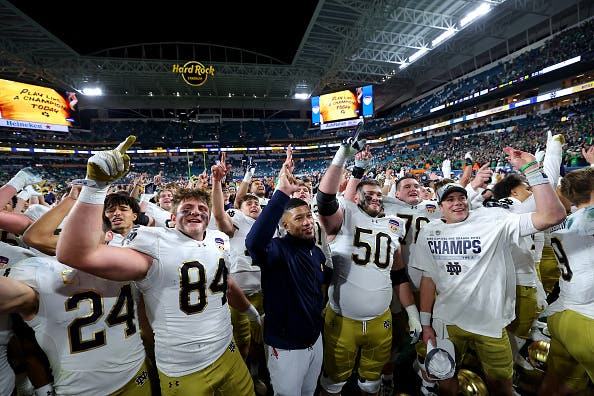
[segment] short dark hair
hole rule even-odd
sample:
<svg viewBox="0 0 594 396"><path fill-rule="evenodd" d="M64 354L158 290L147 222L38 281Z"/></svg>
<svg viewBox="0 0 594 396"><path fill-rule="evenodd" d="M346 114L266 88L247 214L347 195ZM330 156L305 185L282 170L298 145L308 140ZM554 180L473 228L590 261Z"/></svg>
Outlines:
<svg viewBox="0 0 594 396"><path fill-rule="evenodd" d="M492 189L493 195L493 199L498 200L505 198L510 197L513 189L521 185L525 181L519 174L511 173L502 179L494 185Z"/></svg>
<svg viewBox="0 0 594 396"><path fill-rule="evenodd" d="M240 209L242 204L247 201L250 200L255 200L259 202L259 197L254 194L250 193L246 193L245 195L241 197L238 201L238 209Z"/></svg>
<svg viewBox="0 0 594 396"><path fill-rule="evenodd" d="M309 208L309 204L305 201L299 198L291 198L287 203L285 207L285 211L288 211L298 207L304 206L308 206Z"/></svg>
<svg viewBox="0 0 594 396"><path fill-rule="evenodd" d="M370 185L373 186L377 186L381 188L383 186L377 180L373 179L364 179L366 180L362 180L357 186L357 192L362 191L364 186Z"/></svg>
<svg viewBox="0 0 594 396"><path fill-rule="evenodd" d="M126 192L116 192L107 195L104 202L104 213L108 209L114 206L124 205L128 205L135 214L138 214L140 211L139 203L136 199L132 197Z"/></svg>
<svg viewBox="0 0 594 396"><path fill-rule="evenodd" d="M400 182L407 179L413 179L417 181L418 181L418 179L414 174L410 173L406 173L405 175L398 179L397 180L395 184L395 189L398 190L399 188Z"/></svg>

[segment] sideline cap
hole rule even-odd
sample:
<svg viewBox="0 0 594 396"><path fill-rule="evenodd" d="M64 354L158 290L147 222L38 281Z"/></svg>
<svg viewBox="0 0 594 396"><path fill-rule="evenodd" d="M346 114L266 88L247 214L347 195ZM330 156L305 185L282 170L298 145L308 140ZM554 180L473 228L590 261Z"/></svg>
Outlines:
<svg viewBox="0 0 594 396"><path fill-rule="evenodd" d="M468 194L465 188L459 184L455 183L447 183L438 189L436 194L437 194L438 203L441 203L447 196L448 195L453 192L462 192L467 198Z"/></svg>
<svg viewBox="0 0 594 396"><path fill-rule="evenodd" d="M430 343L427 346L427 353L425 359L425 370L430 380L444 380L453 377L456 368L455 359L455 351L453 343L448 339L442 339L436 337L437 347Z"/></svg>

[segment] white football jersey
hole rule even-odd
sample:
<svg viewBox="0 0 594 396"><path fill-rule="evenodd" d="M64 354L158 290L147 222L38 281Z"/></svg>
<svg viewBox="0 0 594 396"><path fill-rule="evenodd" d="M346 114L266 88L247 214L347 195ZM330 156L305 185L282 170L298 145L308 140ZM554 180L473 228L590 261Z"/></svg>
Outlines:
<svg viewBox="0 0 594 396"><path fill-rule="evenodd" d="M56 394L73 395L105 395L116 391L129 382L139 370L145 359L145 353L141 338L136 308L133 298L131 283L106 280L72 268L60 263L53 257L37 257L23 260L10 267L10 277L23 282L35 289L39 296L39 311L32 320L26 322L34 330L37 341L48 357L52 370Z"/></svg>
<svg viewBox="0 0 594 396"><path fill-rule="evenodd" d="M222 355L232 340L232 328L229 308L226 297L229 264L228 253L229 239L226 234L215 230L207 230L204 241L198 241L187 236L176 229L157 227L143 227L128 234L124 245L153 257L153 262L145 278L136 283L144 298L147 317L155 334L155 350L157 367L162 372L171 377L183 376L200 370L211 364Z"/></svg>
<svg viewBox="0 0 594 396"><path fill-rule="evenodd" d="M560 291L559 298L548 307L549 314L566 310L572 310L590 318L594 320L594 205L577 210L566 219L565 228L554 231L551 235L551 244L561 271L561 276L559 280Z"/></svg>
<svg viewBox="0 0 594 396"><path fill-rule="evenodd" d="M412 259L412 265L422 270L425 276L432 278L436 286L437 295L432 315L446 324L453 324L469 332L497 338L501 338L501 330L515 318L515 269L510 244L519 244L521 223L529 220L530 214L517 215L500 208L479 208L471 211L467 219L458 223L447 224L440 220L434 220L423 227L419 235Z"/></svg>
<svg viewBox="0 0 594 396"><path fill-rule="evenodd" d="M163 227L172 228L173 226L172 213L149 201L147 207L145 214L150 216L154 218L156 227Z"/></svg>
<svg viewBox="0 0 594 396"><path fill-rule="evenodd" d="M229 239L230 247L230 275L238 284L245 293L249 295L261 291L261 271L260 267L252 264L252 259L247 250L245 244L246 237L256 220L237 209L228 209L227 213L230 217L235 228L235 234Z"/></svg>
<svg viewBox="0 0 594 396"><path fill-rule="evenodd" d="M9 315L0 314L0 395L11 395L15 384L15 378L14 373L7 360L7 345L13 334L12 327L12 322ZM21 260L31 257L36 257L33 251L1 242L0 243L0 276L8 275L5 271L9 266Z"/></svg>
<svg viewBox="0 0 594 396"><path fill-rule="evenodd" d="M421 276L421 271L409 265L409 259L413 248L422 227L433 219L438 219L442 216L438 205L435 201L425 200L416 205L411 205L397 198L384 196L383 199L385 214L401 218L405 223L405 236L399 241L401 247L402 257L413 285L417 289L419 288Z"/></svg>
<svg viewBox="0 0 594 396"><path fill-rule="evenodd" d="M351 319L364 321L372 319L385 312L389 307L392 297L392 285L390 274L393 263L394 252L399 248L399 239L405 236L405 226L404 221L396 217L390 216L374 218L370 216L351 201L341 199L340 203L344 210L344 219L340 230L330 245L334 270L333 277L329 290L329 302L332 309L340 315Z"/></svg>

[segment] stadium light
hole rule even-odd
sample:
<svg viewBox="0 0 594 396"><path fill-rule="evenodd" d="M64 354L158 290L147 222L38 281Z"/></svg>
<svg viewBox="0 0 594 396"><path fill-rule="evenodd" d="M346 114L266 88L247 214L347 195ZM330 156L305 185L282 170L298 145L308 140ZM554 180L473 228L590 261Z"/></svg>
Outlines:
<svg viewBox="0 0 594 396"><path fill-rule="evenodd" d="M455 28L449 28L432 41L431 46L432 44L432 48L434 48L451 37L458 32Z"/></svg>
<svg viewBox="0 0 594 396"><path fill-rule="evenodd" d="M411 63L415 62L415 61L423 56L430 51L429 50L428 48L422 48L416 52L409 57L408 61Z"/></svg>
<svg viewBox="0 0 594 396"><path fill-rule="evenodd" d="M470 12L464 17L461 19L460 24L460 28L464 28L475 20L491 11L492 7L492 6L486 3L483 3L478 7L474 10Z"/></svg>
<svg viewBox="0 0 594 396"><path fill-rule="evenodd" d="M82 91L83 95L90 96L102 96L103 94L102 89L97 87L93 88L83 88Z"/></svg>

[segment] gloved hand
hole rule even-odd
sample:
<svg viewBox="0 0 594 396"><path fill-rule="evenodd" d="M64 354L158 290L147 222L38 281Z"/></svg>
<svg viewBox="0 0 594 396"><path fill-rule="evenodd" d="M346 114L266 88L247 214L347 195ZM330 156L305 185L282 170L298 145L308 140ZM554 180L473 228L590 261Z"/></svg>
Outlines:
<svg viewBox="0 0 594 396"><path fill-rule="evenodd" d="M347 160L353 156L358 152L363 150L366 146L366 139L362 139L354 140L351 136L342 142L332 161L332 164L341 167L343 167Z"/></svg>
<svg viewBox="0 0 594 396"><path fill-rule="evenodd" d="M128 173L130 166L130 157L125 153L131 145L135 142L136 138L134 135L130 135L113 150L107 150L99 152L90 157L87 163L87 172L86 179L91 180L96 182L98 186L104 186L113 182L121 178Z"/></svg>
<svg viewBox="0 0 594 396"><path fill-rule="evenodd" d="M249 183L251 180L255 172L257 164L254 161L253 163L249 163L247 164L245 174L243 180L244 182Z"/></svg>
<svg viewBox="0 0 594 396"><path fill-rule="evenodd" d="M468 151L465 155L464 157L466 165L472 165L473 163L473 158L470 151Z"/></svg>
<svg viewBox="0 0 594 396"><path fill-rule="evenodd" d="M542 163L543 160L545 155L545 152L546 151L538 149L534 154L534 155L536 159L539 163Z"/></svg>
<svg viewBox="0 0 594 396"><path fill-rule="evenodd" d="M28 192L29 196L32 197L36 196L39 197L43 196L43 194L35 189L32 185L27 185L23 190Z"/></svg>
<svg viewBox="0 0 594 396"><path fill-rule="evenodd" d="M442 169L443 177L446 178L451 178L451 162L449 159L445 159L442 163Z"/></svg>
<svg viewBox="0 0 594 396"><path fill-rule="evenodd" d="M21 170L12 178L6 184L11 186L15 188L17 192L21 191L24 187L30 185L38 183L42 181L42 178L39 172L34 168L30 167L26 167Z"/></svg>
<svg viewBox="0 0 594 396"><path fill-rule="evenodd" d="M408 316L409 334L411 338L411 344L416 344L420 337L422 330L422 326L420 322L420 318L418 310L416 305L412 304L412 305L405 307Z"/></svg>

